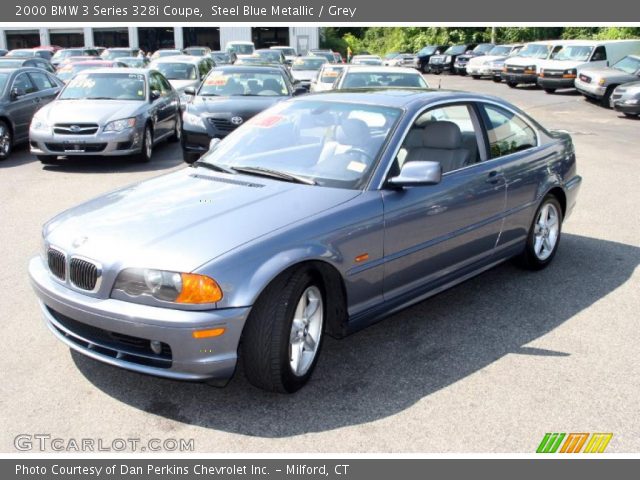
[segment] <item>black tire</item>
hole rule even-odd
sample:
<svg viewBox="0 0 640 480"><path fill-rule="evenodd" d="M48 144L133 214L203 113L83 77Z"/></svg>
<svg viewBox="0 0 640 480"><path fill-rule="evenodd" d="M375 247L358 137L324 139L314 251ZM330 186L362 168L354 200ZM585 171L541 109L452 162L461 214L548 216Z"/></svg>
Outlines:
<svg viewBox="0 0 640 480"><path fill-rule="evenodd" d="M548 94L554 94L556 90L555 88L544 88L544 91Z"/></svg>
<svg viewBox="0 0 640 480"><path fill-rule="evenodd" d="M200 155L196 153L190 152L187 151L183 149L182 151L183 157L183 161L188 164L192 164L197 161L200 157Z"/></svg>
<svg viewBox="0 0 640 480"><path fill-rule="evenodd" d="M285 393L293 393L305 385L311 376L320 355L324 335L320 332L315 357L304 375L298 376L293 372L289 362L290 356L289 346L294 314L299 300L308 287L317 287L322 294L324 320L322 328L326 325L326 303L321 283L312 275L311 271L304 267L281 275L272 282L261 295L253 308L244 328L241 348L245 374L250 383L264 390Z"/></svg>
<svg viewBox="0 0 640 480"><path fill-rule="evenodd" d="M463 76L467 76L467 74L466 70L458 70L454 72L459 75L465 77Z"/></svg>
<svg viewBox="0 0 640 480"><path fill-rule="evenodd" d="M525 249L521 255L517 258L518 263L524 268L531 270L540 270L548 266L554 258L561 240L563 214L561 206L558 200L555 196L550 194L545 197L538 208L532 220L527 239ZM556 241L550 255L542 260L535 252L535 242L537 221L541 211L547 204L552 204L557 213L558 229Z"/></svg>
<svg viewBox="0 0 640 480"><path fill-rule="evenodd" d="M518 83L510 81L507 81L507 85L511 88L516 88L518 84Z"/></svg>
<svg viewBox="0 0 640 480"><path fill-rule="evenodd" d="M37 159L43 164L54 164L57 157L52 155L37 155Z"/></svg>
<svg viewBox="0 0 640 480"><path fill-rule="evenodd" d="M610 103L610 99L614 89L618 86L616 85L611 85L606 89L605 93L601 99L600 98L600 102L601 106L608 109L611 108Z"/></svg>
<svg viewBox="0 0 640 480"><path fill-rule="evenodd" d="M153 136L151 127L148 123L145 127L142 139L142 143L141 150L136 156L136 160L142 163L146 163L150 162L152 156L153 146ZM151 146L149 150L147 142L150 142Z"/></svg>
<svg viewBox="0 0 640 480"><path fill-rule="evenodd" d="M638 114L631 113L625 112L623 112L626 117L628 118L632 118L634 119L638 117L640 115Z"/></svg>
<svg viewBox="0 0 640 480"><path fill-rule="evenodd" d="M181 141L182 133L182 120L180 112L177 113L176 123L173 134L168 138L168 141L172 143L180 142Z"/></svg>
<svg viewBox="0 0 640 480"><path fill-rule="evenodd" d="M471 77L475 80L477 80L481 78L481 76L479 75L471 75Z"/></svg>
<svg viewBox="0 0 640 480"><path fill-rule="evenodd" d="M428 66L429 65L422 65L421 69L422 73L427 74L428 74L430 70Z"/></svg>
<svg viewBox="0 0 640 480"><path fill-rule="evenodd" d="M502 78L500 77L492 77L493 82L497 83L501 83L502 82Z"/></svg>
<svg viewBox="0 0 640 480"><path fill-rule="evenodd" d="M0 120L0 161L5 160L9 158L11 154L13 146L13 138L11 129L5 121Z"/></svg>
<svg viewBox="0 0 640 480"><path fill-rule="evenodd" d="M441 71L435 70L437 71L433 71L430 73L433 73L435 75L439 75L443 72Z"/></svg>

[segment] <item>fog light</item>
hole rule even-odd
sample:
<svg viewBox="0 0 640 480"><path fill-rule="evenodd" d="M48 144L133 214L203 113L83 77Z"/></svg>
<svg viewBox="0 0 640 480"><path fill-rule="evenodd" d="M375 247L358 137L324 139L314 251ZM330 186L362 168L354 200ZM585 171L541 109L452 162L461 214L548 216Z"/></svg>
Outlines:
<svg viewBox="0 0 640 480"><path fill-rule="evenodd" d="M162 344L161 342L156 340L152 340L150 343L151 350L156 354L160 354L162 351Z"/></svg>

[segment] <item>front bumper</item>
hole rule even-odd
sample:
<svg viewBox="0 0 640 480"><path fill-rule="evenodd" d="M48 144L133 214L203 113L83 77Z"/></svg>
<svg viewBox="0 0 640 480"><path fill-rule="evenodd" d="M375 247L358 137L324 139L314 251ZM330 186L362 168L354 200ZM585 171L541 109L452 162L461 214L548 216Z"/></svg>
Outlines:
<svg viewBox="0 0 640 480"><path fill-rule="evenodd" d="M575 79L575 88L581 93L586 96L594 98L603 98L606 92L606 87L592 82L591 83L587 83L579 79Z"/></svg>
<svg viewBox="0 0 640 480"><path fill-rule="evenodd" d="M183 129L181 143L183 150L191 153L202 154L206 153L209 149L211 139L216 138L223 139L237 127L229 122L225 122L221 117L221 127L217 126L215 122L207 117L203 119L204 127L188 124L183 124ZM249 119L247 117L245 121Z"/></svg>
<svg viewBox="0 0 640 480"><path fill-rule="evenodd" d="M626 104L621 101L615 100L616 101L611 101L611 105L614 110L624 113L633 114L640 114L640 104Z"/></svg>
<svg viewBox="0 0 640 480"><path fill-rule="evenodd" d="M538 74L513 73L507 72L502 72L501 76L504 81L512 83L523 84L537 84Z"/></svg>
<svg viewBox="0 0 640 480"><path fill-rule="evenodd" d="M574 88L575 86L575 78L553 78L543 77L539 76L537 80L538 85L543 88L565 89Z"/></svg>
<svg viewBox="0 0 640 480"><path fill-rule="evenodd" d="M71 348L87 356L105 363L140 373L181 380L211 380L223 384L232 376L236 366L238 344L250 307L234 308L204 311L189 311L154 307L111 299L91 297L70 289L53 279L40 256L32 259L29 264L29 273L32 286L38 298L46 324L56 337ZM220 327L225 327L225 333L218 337L198 339L193 338L192 331ZM162 353L156 354L145 346L152 340L160 341L164 347Z"/></svg>
<svg viewBox="0 0 640 480"><path fill-rule="evenodd" d="M430 72L434 73L451 72L454 66L450 63L440 63L436 64L432 63L429 63L429 66Z"/></svg>
<svg viewBox="0 0 640 480"><path fill-rule="evenodd" d="M467 65L466 68L466 72L470 75L489 76L493 74L492 69L488 66L479 66Z"/></svg>
<svg viewBox="0 0 640 480"><path fill-rule="evenodd" d="M66 156L123 156L135 154L141 152L143 133L142 129L133 128L118 132L102 132L101 128L96 134L88 135L63 135L50 132L43 132L31 130L29 135L30 152L35 155Z"/></svg>

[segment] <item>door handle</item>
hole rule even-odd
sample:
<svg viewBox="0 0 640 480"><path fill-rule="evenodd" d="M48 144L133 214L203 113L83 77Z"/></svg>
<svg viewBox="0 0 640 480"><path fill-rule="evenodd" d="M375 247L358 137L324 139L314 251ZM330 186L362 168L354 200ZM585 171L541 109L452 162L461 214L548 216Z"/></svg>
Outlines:
<svg viewBox="0 0 640 480"><path fill-rule="evenodd" d="M502 172L494 170L489 173L487 177L486 182L492 184L497 184L503 180L504 176Z"/></svg>

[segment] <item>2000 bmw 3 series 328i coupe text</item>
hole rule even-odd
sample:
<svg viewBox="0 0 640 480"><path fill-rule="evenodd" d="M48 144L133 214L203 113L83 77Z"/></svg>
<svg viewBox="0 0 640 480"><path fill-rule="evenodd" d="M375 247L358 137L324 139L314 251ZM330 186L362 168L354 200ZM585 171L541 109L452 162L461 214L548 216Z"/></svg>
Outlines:
<svg viewBox="0 0 640 480"><path fill-rule="evenodd" d="M253 117L190 167L115 191L60 214L43 226L43 252L29 263L30 276L50 330L63 342L89 357L130 370L176 379L203 380L222 385L232 376L240 353L250 382L267 390L293 392L305 384L313 372L325 334L341 337L515 256L528 268L541 269L552 261L560 240L562 222L573 209L580 184L572 141L566 133L548 131L520 110L500 99L458 92L398 89L309 95L281 103Z"/></svg>

